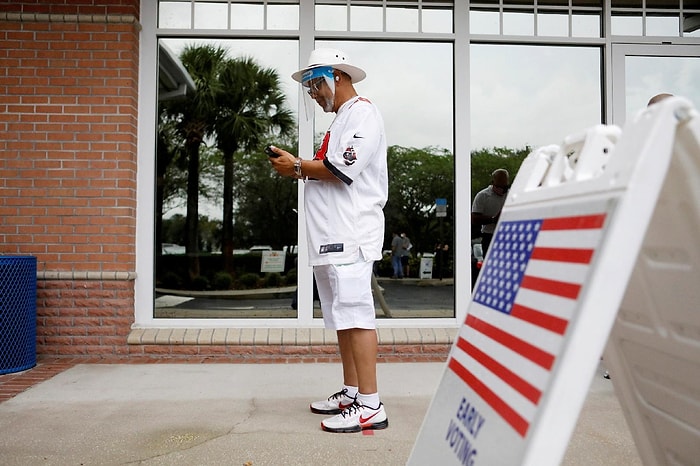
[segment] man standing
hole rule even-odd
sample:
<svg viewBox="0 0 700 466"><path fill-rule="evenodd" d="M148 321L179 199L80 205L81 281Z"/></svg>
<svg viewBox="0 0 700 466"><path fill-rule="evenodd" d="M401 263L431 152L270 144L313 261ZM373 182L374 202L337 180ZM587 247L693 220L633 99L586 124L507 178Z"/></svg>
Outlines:
<svg viewBox="0 0 700 466"><path fill-rule="evenodd" d="M472 204L471 221L472 225L481 225L482 243L483 256L485 257L493 236L501 211L506 199L506 195L509 188L509 174L507 170L503 169L498 169L492 172L492 181L491 185L477 193Z"/></svg>
<svg viewBox="0 0 700 466"><path fill-rule="evenodd" d="M381 259L384 230L383 208L388 197L387 150L383 120L378 110L367 98L358 96L353 84L365 78L366 72L352 64L348 56L338 49L315 49L310 55L308 66L291 76L303 86L306 105L316 103L326 112L334 112L336 116L312 160L298 158L279 148L271 148L278 157L270 159L275 170L281 175L305 180L305 209L308 234L309 258L317 284L325 326L337 332L344 379L342 389L325 400L311 403L310 408L313 413L336 415L321 421L321 429L332 432L357 432L367 429L382 429L388 426L387 416L378 394L376 373L377 341L374 303L371 282L374 261ZM314 108L306 106L308 119Z"/></svg>
<svg viewBox="0 0 700 466"><path fill-rule="evenodd" d="M392 278L403 278L402 258L403 244L403 239L396 233L392 233L391 252L391 261L393 270L393 274Z"/></svg>
<svg viewBox="0 0 700 466"><path fill-rule="evenodd" d="M408 278L410 270L409 268L410 254L410 250L412 249L412 245L410 240L405 233L401 233L402 244L401 251L401 259L402 273L404 277Z"/></svg>

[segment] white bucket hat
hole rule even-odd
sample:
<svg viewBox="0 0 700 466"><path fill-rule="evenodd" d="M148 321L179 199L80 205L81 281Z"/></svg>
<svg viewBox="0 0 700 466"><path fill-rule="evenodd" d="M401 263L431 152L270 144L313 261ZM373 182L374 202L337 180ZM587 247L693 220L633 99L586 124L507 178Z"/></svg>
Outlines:
<svg viewBox="0 0 700 466"><path fill-rule="evenodd" d="M365 71L351 64L348 56L340 50L329 48L319 48L312 51L309 58L308 65L304 68L292 74L292 78L298 82L302 82L302 75L310 69L322 66L328 66L346 73L351 77L351 82L354 83L361 81L366 77Z"/></svg>

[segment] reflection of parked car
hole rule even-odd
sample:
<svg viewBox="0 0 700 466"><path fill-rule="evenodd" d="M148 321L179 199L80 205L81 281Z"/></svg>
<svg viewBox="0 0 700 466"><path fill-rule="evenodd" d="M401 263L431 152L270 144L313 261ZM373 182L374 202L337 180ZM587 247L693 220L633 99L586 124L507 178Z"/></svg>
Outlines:
<svg viewBox="0 0 700 466"><path fill-rule="evenodd" d="M162 243L162 255L170 255L185 254L187 249L183 246L171 243Z"/></svg>
<svg viewBox="0 0 700 466"><path fill-rule="evenodd" d="M283 249L284 252L287 253L294 255L294 254L298 254L298 245L293 245L291 248L287 246L284 246Z"/></svg>
<svg viewBox="0 0 700 466"><path fill-rule="evenodd" d="M483 259L484 261L482 246L480 239L472 240L471 263L472 285L472 289L475 284L478 277L479 272L483 264Z"/></svg>

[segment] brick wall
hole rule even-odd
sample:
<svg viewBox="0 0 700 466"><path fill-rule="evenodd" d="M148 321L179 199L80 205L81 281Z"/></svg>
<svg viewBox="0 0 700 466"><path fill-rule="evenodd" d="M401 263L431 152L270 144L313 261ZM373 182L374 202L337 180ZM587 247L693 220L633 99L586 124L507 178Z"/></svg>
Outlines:
<svg viewBox="0 0 700 466"><path fill-rule="evenodd" d="M36 255L39 273L37 311L37 349L40 354L114 354L126 350L126 336L134 316L133 285L135 266L137 93L139 47L138 0L52 1L7 2L0 5L0 134L0 233L0 255Z"/></svg>

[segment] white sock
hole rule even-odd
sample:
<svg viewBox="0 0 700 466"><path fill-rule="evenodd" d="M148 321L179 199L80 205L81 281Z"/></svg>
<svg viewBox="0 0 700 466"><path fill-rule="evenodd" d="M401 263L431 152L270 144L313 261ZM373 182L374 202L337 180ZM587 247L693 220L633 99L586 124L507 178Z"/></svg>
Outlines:
<svg viewBox="0 0 700 466"><path fill-rule="evenodd" d="M357 401L361 404L372 409L379 409L380 403L380 399L378 393L366 394L358 393Z"/></svg>
<svg viewBox="0 0 700 466"><path fill-rule="evenodd" d="M345 385L344 384L343 389L347 390L346 395L348 397L352 399L356 398L358 394L358 387L354 386Z"/></svg>

